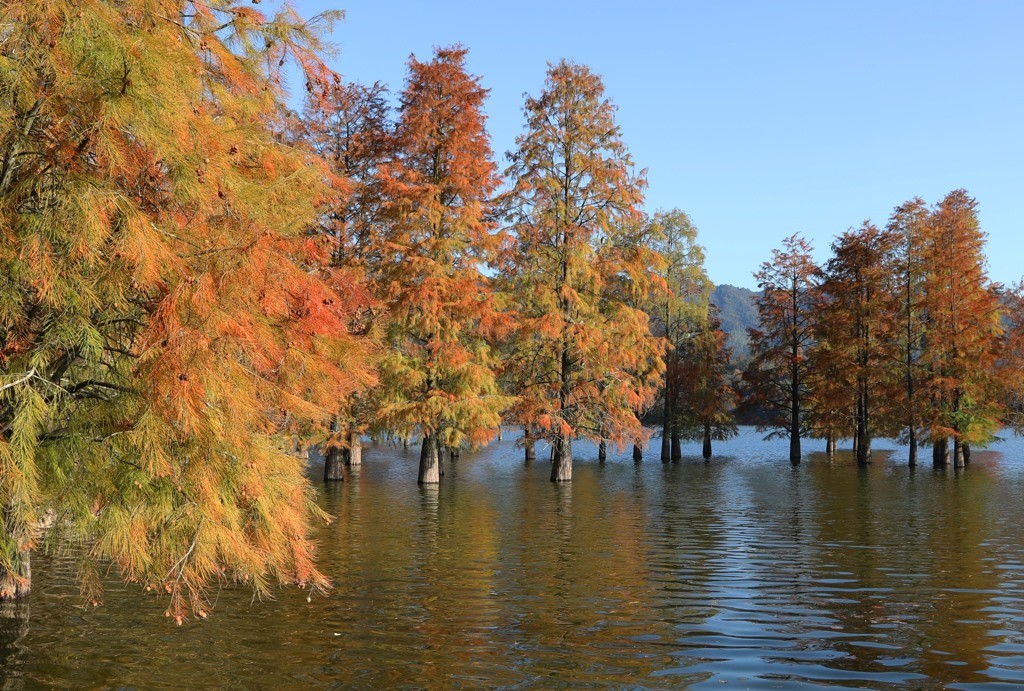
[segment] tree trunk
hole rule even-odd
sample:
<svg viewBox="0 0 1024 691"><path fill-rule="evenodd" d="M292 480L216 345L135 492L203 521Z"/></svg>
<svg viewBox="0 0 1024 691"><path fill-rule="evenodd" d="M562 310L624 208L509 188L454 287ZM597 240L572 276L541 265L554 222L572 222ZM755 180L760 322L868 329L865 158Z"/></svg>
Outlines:
<svg viewBox="0 0 1024 691"><path fill-rule="evenodd" d="M324 482L338 482L344 480L342 449L331 444L326 451L324 465ZM333 417L330 424L330 431L333 437L338 431L338 422L336 417Z"/></svg>
<svg viewBox="0 0 1024 691"><path fill-rule="evenodd" d="M933 466L937 468L947 466L949 462L948 438L943 438L933 441Z"/></svg>
<svg viewBox="0 0 1024 691"><path fill-rule="evenodd" d="M826 440L826 453L830 458L834 456L836 452L837 448L837 443L834 433L828 433Z"/></svg>
<svg viewBox="0 0 1024 691"><path fill-rule="evenodd" d="M912 425L909 429L909 457L908 464L913 467L917 465L918 451L918 444L916 435L916 431Z"/></svg>
<svg viewBox="0 0 1024 691"><path fill-rule="evenodd" d="M857 433L858 439L856 456L858 465L866 465L870 462L871 446L869 408L869 401L867 389L867 381L863 380L858 384L861 390L859 395L858 408Z"/></svg>
<svg viewBox="0 0 1024 691"><path fill-rule="evenodd" d="M528 464L535 460L536 456L536 441L532 436L532 432L529 426L525 426L524 429L524 436L523 438L525 461Z"/></svg>
<svg viewBox="0 0 1024 691"><path fill-rule="evenodd" d="M853 452L856 458L859 452L859 443L860 439L859 434L855 431L852 442L853 444Z"/></svg>
<svg viewBox="0 0 1024 691"><path fill-rule="evenodd" d="M598 457L599 461L602 462L606 461L607 455L607 442L605 439L601 439L600 444L599 442Z"/></svg>
<svg viewBox="0 0 1024 691"><path fill-rule="evenodd" d="M795 339L790 344L791 348L790 391L790 460L792 464L799 464L801 459L800 420L800 374L798 366L799 342ZM797 315L797 302L796 283L794 279L792 299L793 301L792 308L794 327L794 334L796 329Z"/></svg>
<svg viewBox="0 0 1024 691"><path fill-rule="evenodd" d="M671 460L671 433L670 433L672 418L672 414L668 389L666 386L665 403L663 421L661 451L661 460L664 462Z"/></svg>
<svg viewBox="0 0 1024 691"><path fill-rule="evenodd" d="M871 439L865 434L858 446L857 461L859 465L867 465L870 463L871 451Z"/></svg>
<svg viewBox="0 0 1024 691"><path fill-rule="evenodd" d="M642 446L634 443L633 448L633 454L632 454L634 461L641 461L643 457L643 450Z"/></svg>
<svg viewBox="0 0 1024 691"><path fill-rule="evenodd" d="M571 439L563 435L559 435L553 447L554 453L550 480L553 482L567 482L572 480L572 459Z"/></svg>
<svg viewBox="0 0 1024 691"><path fill-rule="evenodd" d="M458 447L449 447L449 453L450 461L454 462L459 460L461 452L461 449Z"/></svg>
<svg viewBox="0 0 1024 691"><path fill-rule="evenodd" d="M674 428L671 435L671 459L674 463L682 460L681 443L681 439L679 434Z"/></svg>
<svg viewBox="0 0 1024 691"><path fill-rule="evenodd" d="M954 449L953 451L954 467L961 468L965 466L965 458L963 450L963 445L959 438L954 438Z"/></svg>
<svg viewBox="0 0 1024 691"><path fill-rule="evenodd" d="M361 435L357 432L351 431L349 435L349 445L345 455L345 461L348 466L356 466L361 465L362 455L362 450Z"/></svg>
<svg viewBox="0 0 1024 691"><path fill-rule="evenodd" d="M440 460L437 444L434 437L430 435L425 435L422 440L418 480L418 484L422 485L429 484L439 484L441 475Z"/></svg>
<svg viewBox="0 0 1024 691"><path fill-rule="evenodd" d="M703 439L703 445L702 454L704 459L710 459L712 455L712 448L711 427L709 422L704 422Z"/></svg>

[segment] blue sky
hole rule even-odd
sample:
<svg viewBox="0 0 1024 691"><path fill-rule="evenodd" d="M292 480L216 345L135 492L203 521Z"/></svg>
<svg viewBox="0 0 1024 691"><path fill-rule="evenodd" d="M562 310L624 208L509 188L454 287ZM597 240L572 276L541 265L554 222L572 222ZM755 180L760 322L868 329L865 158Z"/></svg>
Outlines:
<svg viewBox="0 0 1024 691"><path fill-rule="evenodd" d="M1024 2L1005 0L962 2L767 2L564 2L529 0L514 2L389 2L385 0L348 0L342 4L313 0L297 0L293 6L306 17L328 8L345 10L347 19L334 31L332 65L348 79L363 82L381 81L399 91L409 54L428 60L434 47L460 43L469 48L468 66L491 91L487 108L494 149L501 165L521 130L523 94L541 90L547 63L564 57L586 64L603 76L608 94L618 106L623 136L638 166L648 170L647 210L678 207L690 213L707 248L707 267L714 282L754 287L752 273L786 235L798 232L813 240L822 259L834 235L869 218L882 225L895 205L918 194L931 203L961 186L978 199L983 227L989 234L990 275L995 280L1014 283L1024 275L1024 247L1021 231L1024 205Z"/></svg>

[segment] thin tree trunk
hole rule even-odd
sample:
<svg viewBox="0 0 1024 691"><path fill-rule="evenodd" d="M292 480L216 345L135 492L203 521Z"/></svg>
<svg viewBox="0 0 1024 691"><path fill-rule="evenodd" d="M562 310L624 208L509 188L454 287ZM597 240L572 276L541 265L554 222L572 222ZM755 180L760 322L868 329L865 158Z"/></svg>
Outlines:
<svg viewBox="0 0 1024 691"><path fill-rule="evenodd" d="M670 393L666 384L665 401L663 419L661 451L660 459L664 462L668 462L671 458L671 434L670 432L672 420L672 413L670 401Z"/></svg>
<svg viewBox="0 0 1024 691"><path fill-rule="evenodd" d="M704 459L710 459L712 455L712 443L710 422L704 422L703 437L703 445L702 454Z"/></svg>
<svg viewBox="0 0 1024 691"><path fill-rule="evenodd" d="M638 444L634 443L633 448L633 454L632 454L634 461L641 461L643 457L643 447Z"/></svg>
<svg viewBox="0 0 1024 691"><path fill-rule="evenodd" d="M918 443L915 429L912 425L909 429L909 457L908 464L913 467L917 465L918 451Z"/></svg>
<svg viewBox="0 0 1024 691"><path fill-rule="evenodd" d="M553 482L567 482L572 480L572 464L573 460L572 456L571 439L563 435L559 435L556 440L553 449L554 453L550 480Z"/></svg>
<svg viewBox="0 0 1024 691"><path fill-rule="evenodd" d="M798 286L794 278L791 293L791 306L793 325L792 340L790 344L791 349L790 394L791 398L790 421L790 460L792 464L799 464L801 459L800 420L800 384L798 363L800 343L797 330L798 326Z"/></svg>
<svg viewBox="0 0 1024 691"><path fill-rule="evenodd" d="M440 460L438 450L438 445L432 435L425 435L422 440L418 480L418 484L422 485L429 484L439 484L441 475Z"/></svg>
<svg viewBox="0 0 1024 691"><path fill-rule="evenodd" d="M598 457L599 461L602 462L606 461L607 455L607 442L605 439L601 439L600 444L599 442Z"/></svg>

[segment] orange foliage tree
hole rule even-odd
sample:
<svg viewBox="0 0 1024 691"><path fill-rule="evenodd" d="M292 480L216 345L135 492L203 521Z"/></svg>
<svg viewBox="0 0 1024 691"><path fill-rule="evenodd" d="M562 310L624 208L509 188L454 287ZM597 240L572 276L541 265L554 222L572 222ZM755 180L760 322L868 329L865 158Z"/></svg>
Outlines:
<svg viewBox="0 0 1024 691"><path fill-rule="evenodd" d="M819 271L811 256L811 244L795 234L784 240L782 250L773 250L771 262L764 262L755 276L761 291L757 298L759 326L750 330L752 360L744 374L747 403L764 409L768 417L759 427L774 430L772 434L788 435L790 442L790 461L795 464L801 460L801 435L807 430L808 348L814 343L814 319L819 294L817 276Z"/></svg>
<svg viewBox="0 0 1024 691"><path fill-rule="evenodd" d="M901 406L900 416L906 440L909 446L909 465L917 465L918 449L918 433L922 425L922 402L920 394L922 383L921 351L927 326L923 304L926 267L923 263L922 248L930 217L930 213L924 200L917 197L895 208L886 229L895 236L895 251L892 258L893 290L897 301L895 337L898 348L896 367L903 385L902 393L899 399Z"/></svg>
<svg viewBox="0 0 1024 691"><path fill-rule="evenodd" d="M279 142L270 130L281 110L280 66L295 60L312 87L326 78L316 33L332 16L306 22L287 9L271 19L240 3L21 0L3 5L0 63L0 372L0 497L4 503L0 539L0 597L19 596L29 589L28 562L44 514L54 514L52 533L82 544L84 589L91 600L99 599L99 562L113 562L125 579L168 594L168 615L179 621L190 611L205 615L207 590L226 580L244 581L263 594L276 581L323 588L328 581L314 566L308 523L319 515L300 460L286 452L281 433L324 427L337 401L373 381L368 351L352 333L346 279L329 266L330 246L307 234L321 200L333 194L316 159Z"/></svg>
<svg viewBox="0 0 1024 691"><path fill-rule="evenodd" d="M381 362L382 387L377 390L378 425L402 436L422 435L419 481L423 485L439 483L442 449L484 443L494 435L508 401L497 385L498 352L490 343L500 335L505 323L488 277L481 269L493 260L501 239L490 211L490 200L499 182L482 113L487 91L465 69L465 48L439 49L430 63L411 59L395 135L397 156L380 168L380 187L385 203L380 260L373 277L390 313L386 334L388 349Z"/></svg>
<svg viewBox="0 0 1024 691"><path fill-rule="evenodd" d="M833 255L826 265L819 288L820 300L815 319L815 349L825 349L833 359L831 373L853 391L852 414L857 462L865 465L871 456L871 442L877 431L885 435L896 430L886 430L886 423L893 418L891 402L898 399L899 388L892 365L898 358L896 323L895 319L897 303L890 270L896 242L894 235L866 222L858 229L843 233L832 245ZM835 400L833 391L826 381L821 389L811 389L810 406L812 410L818 403L831 410ZM812 363L824 360L812 358Z"/></svg>
<svg viewBox="0 0 1024 691"><path fill-rule="evenodd" d="M650 403L659 385L662 342L650 334L647 314L636 307L649 292L651 268L661 260L640 239L646 233L640 209L644 176L634 174L631 160L614 119L614 106L605 96L602 81L585 66L562 61L550 67L542 94L525 102L526 132L518 138L508 173L514 186L504 200L514 237L504 256L503 277L517 308L517 329L509 375L519 399L510 417L549 441L553 449L552 481L572 480L572 438L606 439L620 445L641 438L643 432L636 414Z"/></svg>
<svg viewBox="0 0 1024 691"><path fill-rule="evenodd" d="M976 201L962 189L951 192L934 207L922 245L922 262L925 267L923 307L927 322L921 359L926 371L924 389L928 404L924 418L928 436L933 443L933 460L936 465L948 464L948 441L953 440L952 456L955 465L962 465L968 461L970 445L989 442L1001 418L993 379L1002 331L1001 306L996 291L987 278L984 253L985 236L979 226Z"/></svg>

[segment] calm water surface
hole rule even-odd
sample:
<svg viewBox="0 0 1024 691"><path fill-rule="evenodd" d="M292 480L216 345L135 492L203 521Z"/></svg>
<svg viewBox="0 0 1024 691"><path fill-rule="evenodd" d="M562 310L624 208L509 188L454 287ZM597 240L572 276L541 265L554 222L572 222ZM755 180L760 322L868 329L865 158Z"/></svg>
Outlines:
<svg viewBox="0 0 1024 691"><path fill-rule="evenodd" d="M544 461L526 467L509 439L456 461L435 491L415 486L417 451L370 445L347 483L322 492L322 506L337 519L321 531L321 564L337 585L329 597L307 601L305 592L284 588L274 601L253 603L244 589L223 590L209 620L176 628L161 616L164 602L111 580L104 608L84 609L67 562L39 559L31 602L0 614L0 673L4 687L180 687L437 686L541 688L569 686L813 688L822 686L936 688L1012 687L1024 682L1024 443L1014 438L979 452L967 472L909 471L902 448L878 452L872 466L861 471L846 453L830 464L821 454L792 469L785 442L765 443L750 429L737 439L722 445L709 465L692 456L680 464L664 465L654 457L635 466L627 450L598 465L594 449L580 445L571 486L552 486Z"/></svg>

